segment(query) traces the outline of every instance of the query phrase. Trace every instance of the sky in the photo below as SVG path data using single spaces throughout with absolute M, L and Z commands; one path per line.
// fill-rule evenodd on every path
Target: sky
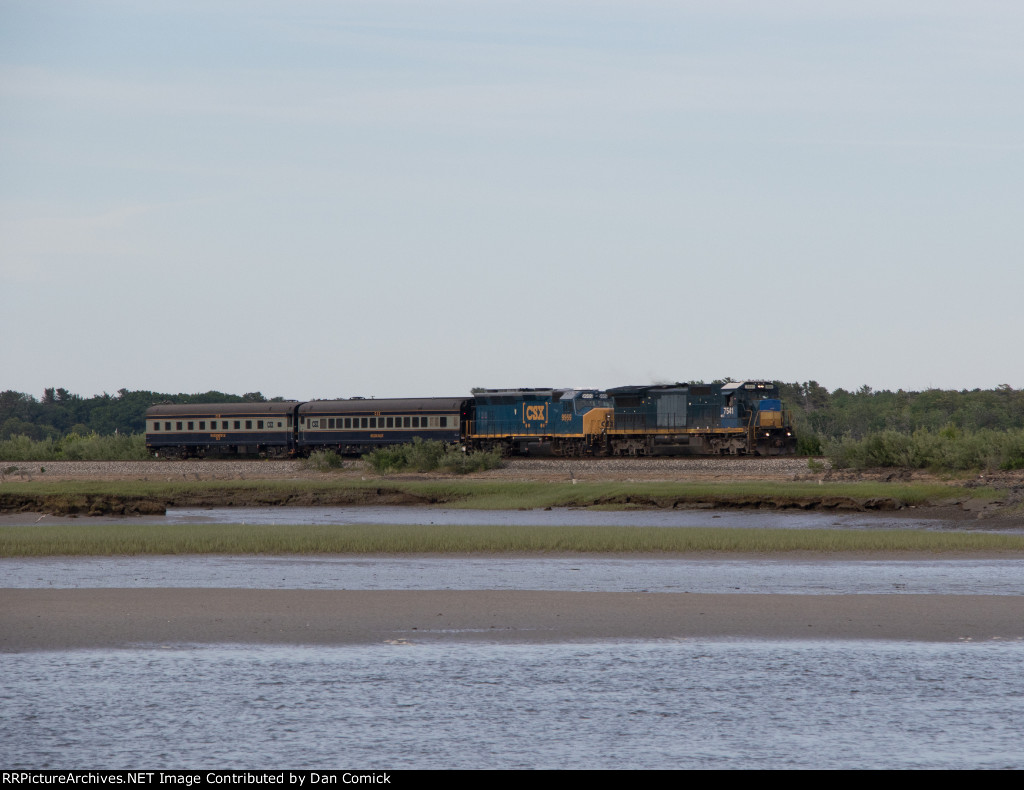
M 816 0 L 444 1 L 0 0 L 0 387 L 39 396 L 49 386 L 86 396 L 120 390 L 253 392 L 295 399 L 464 395 L 473 387 L 597 387 L 728 378 L 818 382 L 829 389 L 1024 388 L 1024 4 L 981 0 Z

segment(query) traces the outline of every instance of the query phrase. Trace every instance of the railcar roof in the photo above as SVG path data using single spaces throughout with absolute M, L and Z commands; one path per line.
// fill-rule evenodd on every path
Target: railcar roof
M 301 404 L 299 414 L 373 413 L 379 411 L 410 413 L 421 412 L 456 412 L 461 410 L 467 398 L 408 398 L 404 399 L 355 399 L 326 401 L 313 401 Z
M 762 380 L 744 380 L 746 381 L 730 382 L 723 385 L 722 389 L 725 390 L 742 388 L 761 389 L 770 389 L 775 387 L 774 382 Z
M 691 385 L 687 383 L 674 383 L 676 384 L 658 385 L 631 385 L 613 388 L 607 390 L 609 395 L 625 395 L 645 393 L 654 390 L 665 390 L 688 389 Z
M 523 389 L 491 390 L 478 391 L 474 394 L 478 397 L 515 397 L 519 398 L 532 397 L 552 397 L 559 396 L 566 391 L 570 391 L 563 388 L 558 389 L 546 388 L 521 388 Z
M 163 404 L 150 407 L 146 412 L 146 417 L 174 417 L 220 415 L 228 414 L 237 415 L 253 414 L 251 415 L 286 414 L 293 412 L 298 405 L 297 401 L 280 402 L 205 403 L 185 404 Z

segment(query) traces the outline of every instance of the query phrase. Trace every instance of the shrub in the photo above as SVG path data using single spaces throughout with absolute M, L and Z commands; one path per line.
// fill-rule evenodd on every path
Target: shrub
M 806 456 L 819 456 L 823 454 L 823 448 L 821 439 L 816 433 L 799 433 L 797 439 L 796 454 Z
M 324 450 L 318 450 L 311 453 L 303 462 L 303 467 L 316 471 L 325 472 L 345 467 L 343 459 L 339 454 L 332 451 Z
M 440 469 L 449 473 L 462 474 L 494 468 L 501 466 L 501 455 L 497 452 L 466 454 L 460 450 L 435 440 L 423 440 L 417 437 L 412 443 L 376 449 L 363 457 L 378 474 L 385 474 L 404 471 L 428 472 Z
M 988 429 L 969 431 L 948 426 L 939 430 L 920 429 L 909 435 L 891 431 L 882 431 L 870 434 L 861 439 L 847 437 L 827 443 L 826 453 L 835 468 L 903 467 L 961 471 L 966 470 L 1024 468 L 1024 430 L 999 431 Z
M 5 441 L 0 442 L 0 459 L 12 461 L 106 460 L 144 460 L 149 457 L 145 444 L 145 437 L 141 434 L 117 434 L 104 436 L 93 432 L 85 436 L 72 433 L 57 441 L 50 439 L 35 441 L 26 436 L 17 436 Z

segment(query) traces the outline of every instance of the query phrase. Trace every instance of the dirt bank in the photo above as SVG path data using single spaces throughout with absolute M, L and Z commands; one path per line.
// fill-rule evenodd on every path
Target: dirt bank
M 741 638 L 788 639 L 868 639 L 938 641 L 1024 640 L 1024 603 L 1016 596 L 922 595 L 800 595 L 505 591 L 394 591 L 179 589 L 0 589 L 0 651 L 102 647 L 126 647 L 170 643 L 314 644 L 409 643 L 436 641 L 538 642 L 604 639 Z

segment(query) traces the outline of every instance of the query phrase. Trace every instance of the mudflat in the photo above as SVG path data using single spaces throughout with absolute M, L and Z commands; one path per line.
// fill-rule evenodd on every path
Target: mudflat
M 172 644 L 294 644 L 299 645 L 396 644 L 444 640 L 525 643 L 602 640 L 734 638 L 757 639 L 864 639 L 918 641 L 1024 640 L 1024 600 L 1016 596 L 917 595 L 786 595 L 509 591 L 374 591 L 145 588 L 141 589 L 0 589 L 0 650 L 9 651 L 131 647 Z

